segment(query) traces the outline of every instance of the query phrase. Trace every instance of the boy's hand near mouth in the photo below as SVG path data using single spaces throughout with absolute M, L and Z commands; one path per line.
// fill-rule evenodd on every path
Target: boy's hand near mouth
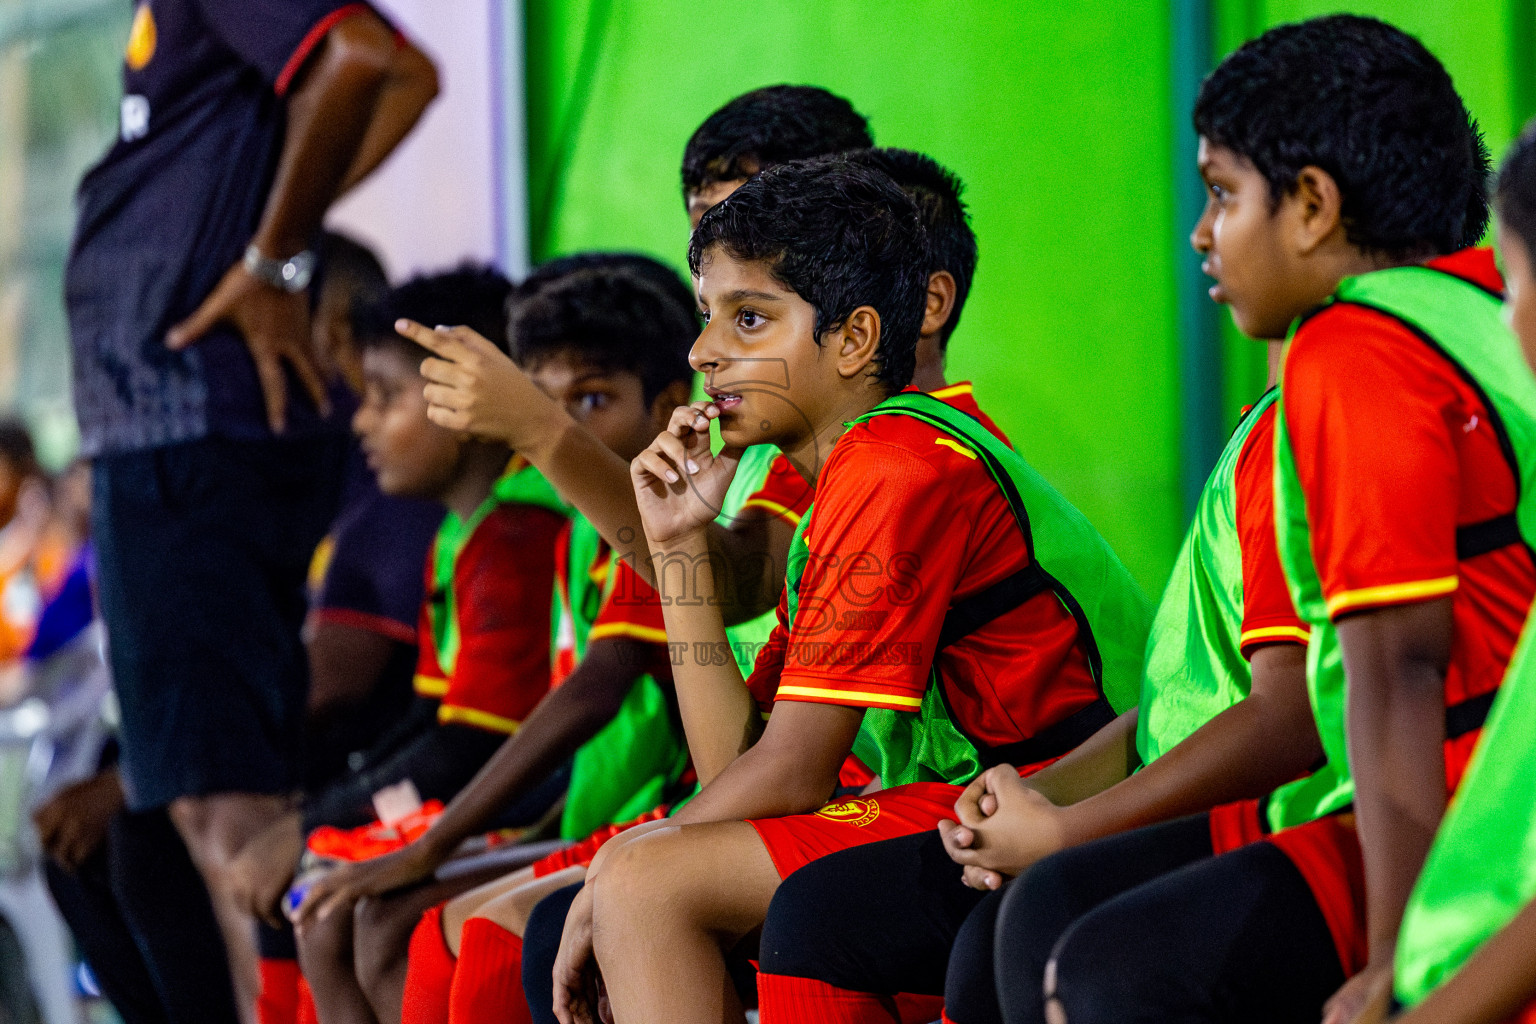
M 647 537 L 653 549 L 670 547 L 692 532 L 701 531 L 718 515 L 744 449 L 728 446 L 715 455 L 710 451 L 709 422 L 722 414 L 721 406 L 739 401 L 739 397 L 711 388 L 707 389 L 714 400 L 698 402 L 676 409 L 666 430 L 630 464 L 637 502 Z M 706 541 L 701 534 L 699 538 L 701 552 Z

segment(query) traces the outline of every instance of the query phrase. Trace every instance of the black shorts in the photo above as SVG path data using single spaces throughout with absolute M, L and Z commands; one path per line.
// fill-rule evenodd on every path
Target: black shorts
M 340 435 L 272 440 L 233 440 L 219 437 L 97 458 L 93 467 L 93 523 L 100 608 L 108 630 L 110 662 L 122 711 L 122 774 L 132 809 L 160 807 L 179 797 L 225 792 L 283 793 L 298 785 L 308 671 L 300 633 L 306 610 L 305 580 L 313 552 L 336 514 L 347 442 Z

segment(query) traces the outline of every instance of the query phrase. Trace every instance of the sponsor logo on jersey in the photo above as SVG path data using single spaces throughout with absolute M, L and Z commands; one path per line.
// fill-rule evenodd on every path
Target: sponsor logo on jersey
M 829 804 L 816 811 L 817 815 L 832 821 L 849 824 L 859 827 L 867 826 L 879 817 L 879 805 L 875 800 L 854 799 L 846 801 Z
M 141 71 L 153 58 L 157 45 L 157 27 L 148 0 L 142 0 L 136 7 L 125 54 L 125 62 L 131 71 Z
M 141 95 L 125 95 L 121 101 L 120 116 L 120 132 L 123 142 L 132 142 L 149 134 L 150 106 L 148 99 Z

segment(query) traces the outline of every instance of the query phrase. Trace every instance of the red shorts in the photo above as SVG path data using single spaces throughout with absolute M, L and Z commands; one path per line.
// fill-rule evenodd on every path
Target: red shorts
M 1215 807 L 1208 814 L 1213 853 L 1220 855 L 1265 838 L 1270 834 L 1258 799 L 1251 799 Z
M 634 820 L 618 824 L 612 824 L 599 828 L 586 838 L 535 862 L 531 866 L 535 878 L 540 878 L 569 867 L 589 865 L 601 846 L 609 839 L 637 825 L 665 818 L 671 809 L 671 805 L 663 805 Z
M 954 805 L 965 787 L 922 781 L 826 805 L 814 813 L 749 821 L 761 838 L 782 879 L 799 868 L 826 855 L 868 843 L 910 835 L 937 827 L 938 820 L 954 818 Z
M 1345 813 L 1332 815 L 1275 833 L 1267 839 L 1288 856 L 1305 879 L 1330 930 L 1346 977 L 1352 977 L 1365 967 L 1368 953 L 1362 856 L 1352 814 Z

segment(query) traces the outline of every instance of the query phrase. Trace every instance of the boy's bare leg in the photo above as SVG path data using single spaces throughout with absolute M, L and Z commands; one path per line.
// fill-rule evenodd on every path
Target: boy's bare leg
M 664 1020 L 672 1024 L 740 1024 L 745 1015 L 725 964 L 725 953 L 762 925 L 780 878 L 757 832 L 745 822 L 721 822 L 662 829 L 626 844 L 593 876 L 594 948 L 615 1020 L 621 1024 Z
M 354 964 L 354 907 L 340 907 L 323 919 L 313 919 L 295 932 L 301 970 L 310 987 L 318 1018 L 326 1024 L 377 1024 L 374 1012 L 358 981 Z
M 236 903 L 228 871 L 244 845 L 286 811 L 289 802 L 284 796 L 246 793 L 222 793 L 178 798 L 169 807 L 169 813 L 209 891 L 210 898 L 226 944 L 238 1010 L 246 1024 L 256 1024 L 256 1000 L 260 987 L 254 920 Z
M 500 869 L 488 868 L 446 881 L 435 881 L 416 887 L 358 901 L 351 916 L 353 921 L 352 964 L 357 986 L 380 1024 L 400 1024 L 411 934 L 429 908 L 498 879 Z
M 531 865 L 501 876 L 451 898 L 444 904 L 442 922 L 445 941 L 449 949 L 456 957 L 459 953 L 460 932 L 465 921 L 474 916 L 479 909 L 499 897 L 533 880 L 534 876 Z
M 575 865 L 539 878 L 532 877 L 531 871 L 514 885 L 505 886 L 472 906 L 459 900 L 451 901 L 444 911 L 444 925 L 450 948 L 457 952 L 459 934 L 465 921 L 471 917 L 487 919 L 519 937 L 523 935 L 528 918 L 536 904 L 549 895 L 568 886 L 582 882 L 587 874 L 585 866 Z

